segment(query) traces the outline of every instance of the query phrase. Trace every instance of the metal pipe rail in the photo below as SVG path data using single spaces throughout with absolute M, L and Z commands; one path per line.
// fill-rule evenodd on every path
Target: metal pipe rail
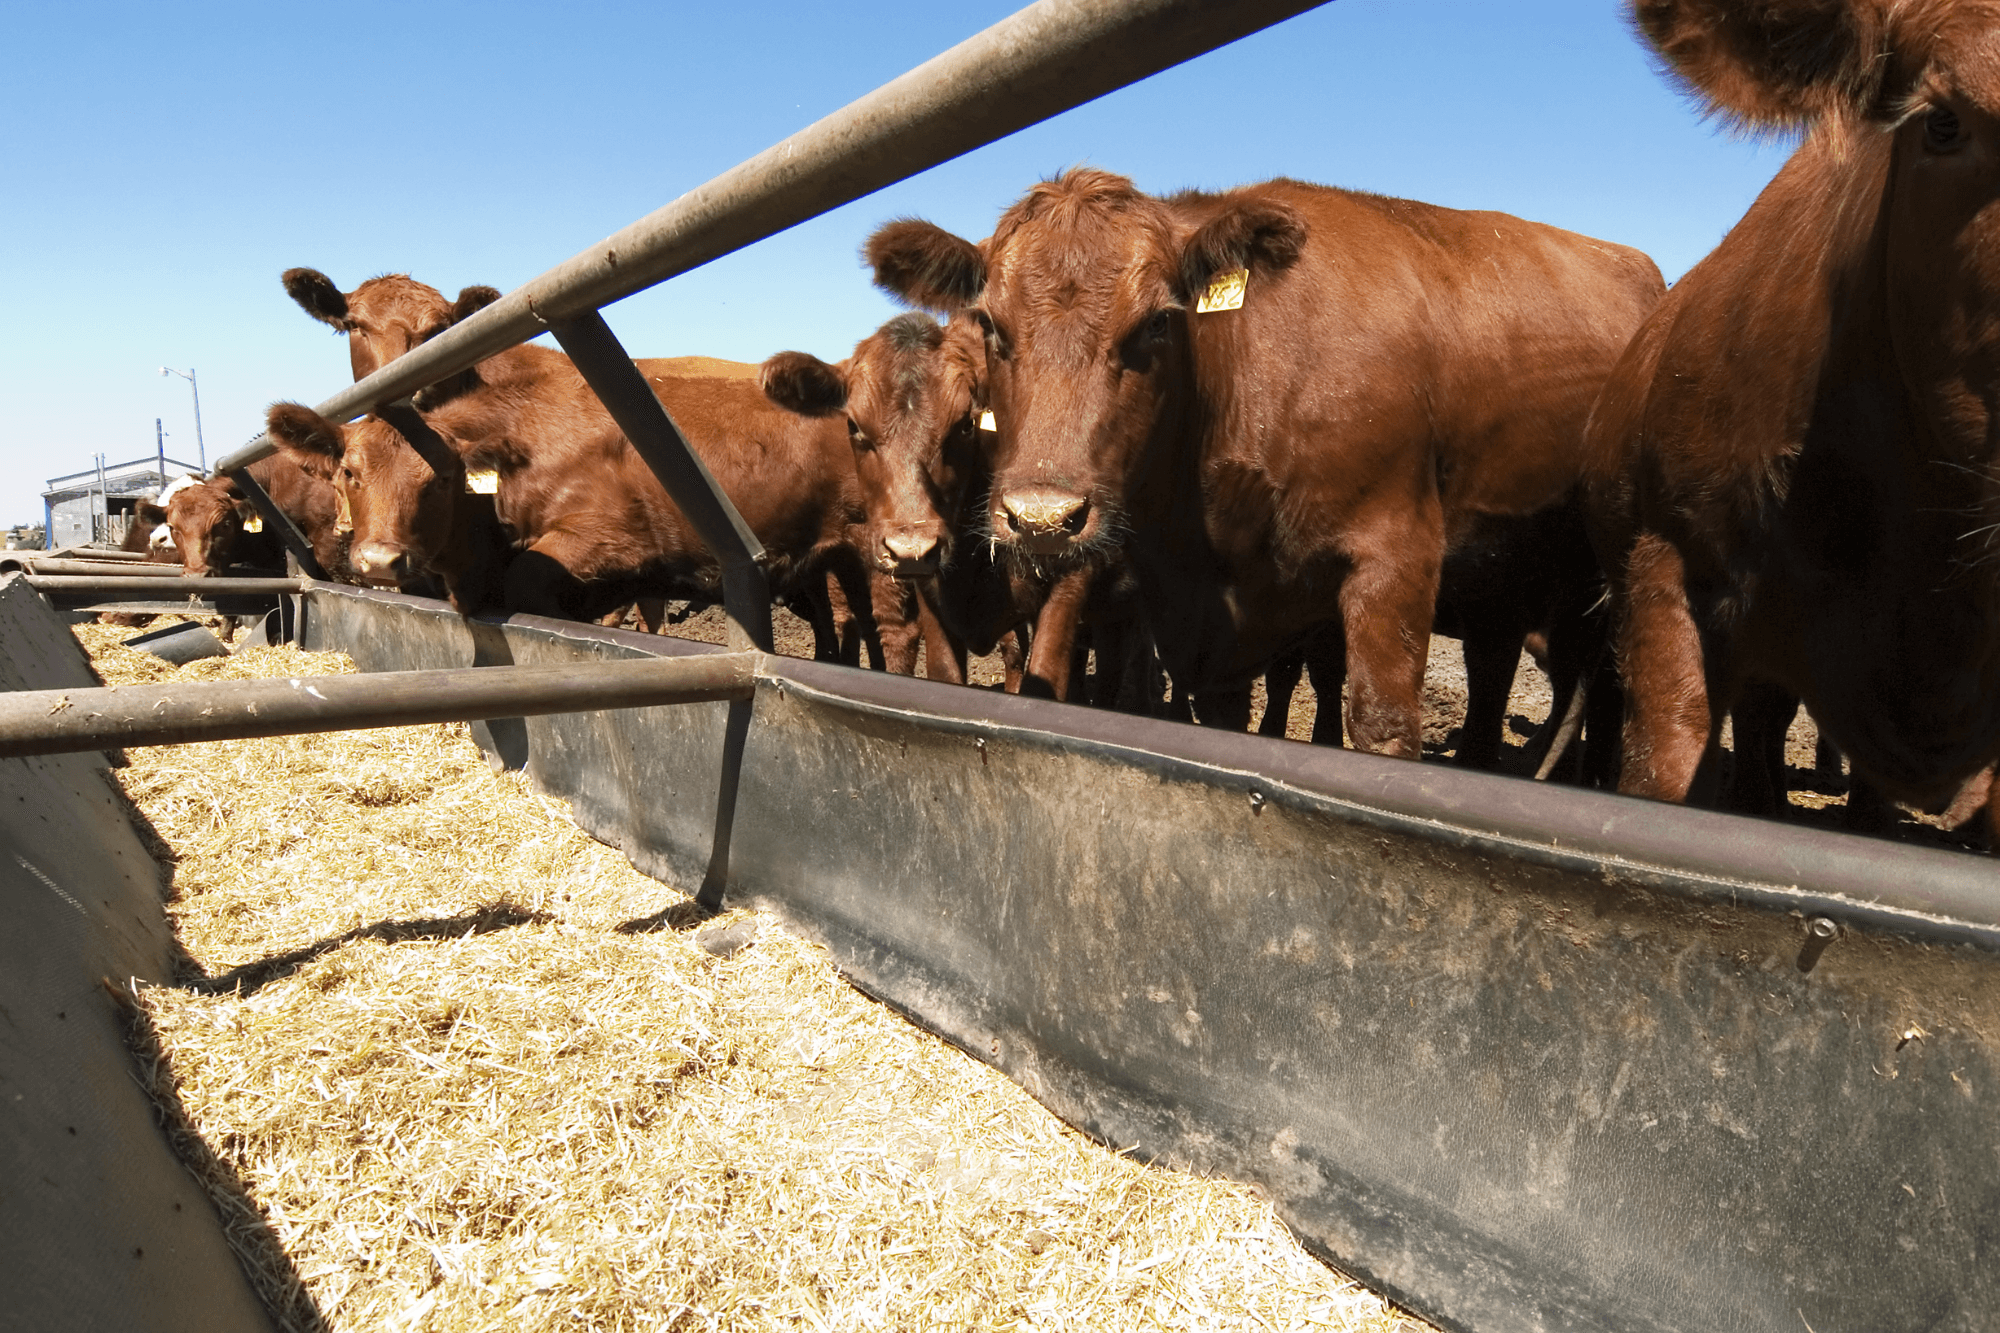
M 255 595 L 296 594 L 305 590 L 307 581 L 291 577 L 211 577 L 115 575 L 56 575 L 28 574 L 23 576 L 30 587 L 49 593 L 140 593 L 150 595 L 184 594 L 193 597 L 209 597 L 221 595 Z
M 36 576 L 77 576 L 97 578 L 111 577 L 156 579 L 185 577 L 183 565 L 177 564 L 143 562 L 133 563 L 70 559 L 32 559 L 19 563 L 23 572 Z
M 502 299 L 318 405 L 319 414 L 343 422 L 400 399 L 529 338 L 984 145 L 1327 2 L 1323 0 L 1040 0 L 708 182 L 507 294 Z M 261 436 L 217 463 L 215 472 L 234 472 L 270 455 L 277 446 Z
M 761 655 L 732 653 L 544 666 L 488 667 L 92 689 L 26 691 L 0 694 L 0 758 L 89 751 L 119 747 L 213 741 L 332 731 L 751 698 Z

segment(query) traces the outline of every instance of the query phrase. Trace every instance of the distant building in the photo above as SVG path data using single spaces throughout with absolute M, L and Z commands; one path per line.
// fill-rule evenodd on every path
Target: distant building
M 139 500 L 157 495 L 171 479 L 200 469 L 158 454 L 125 463 L 95 467 L 87 471 L 49 479 L 45 493 L 45 549 L 93 544 L 115 546 L 124 540 Z

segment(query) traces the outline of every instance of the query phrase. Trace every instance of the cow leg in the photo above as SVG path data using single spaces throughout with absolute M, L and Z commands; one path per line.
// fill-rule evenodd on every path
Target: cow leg
M 1286 736 L 1291 702 L 1305 669 L 1305 648 L 1301 646 L 1285 653 L 1268 665 L 1264 675 L 1266 698 L 1265 711 L 1257 729 L 1261 736 L 1280 738 Z
M 635 605 L 643 631 L 650 634 L 664 633 L 667 622 L 667 599 L 662 596 L 641 596 L 635 600 Z
M 1021 693 L 1026 676 L 1028 656 L 1027 645 L 1032 637 L 1029 627 L 1025 624 L 1003 633 L 995 646 L 1002 659 L 1005 692 L 1015 694 Z
M 1438 560 L 1417 561 L 1382 558 L 1357 563 L 1341 586 L 1340 601 L 1345 634 L 1347 674 L 1346 729 L 1355 749 L 1416 760 L 1421 754 L 1421 710 L 1422 688 L 1439 574 Z
M 925 674 L 928 679 L 961 685 L 967 682 L 967 648 L 963 640 L 949 630 L 937 613 L 935 602 L 939 592 L 935 580 L 927 580 L 914 586 L 917 622 L 924 649 Z
M 1499 767 L 1507 707 L 1521 651 L 1522 635 L 1516 625 L 1469 627 L 1462 643 L 1467 689 L 1467 709 L 1454 761 L 1458 766 L 1490 771 Z
M 1902 820 L 1901 809 L 1868 780 L 1858 773 L 1851 773 L 1846 801 L 1842 815 L 1842 825 L 1847 831 L 1877 836 L 1890 834 Z
M 885 654 L 874 611 L 874 590 L 878 576 L 894 588 L 894 579 L 887 575 L 861 569 L 858 561 L 836 560 L 831 572 L 828 593 L 833 605 L 839 660 L 846 665 L 861 667 L 863 648 L 867 649 L 873 669 L 885 670 Z
M 1346 648 L 1343 630 L 1339 622 L 1329 620 L 1310 632 L 1304 647 L 1304 667 L 1315 697 L 1315 713 L 1311 739 L 1312 743 L 1340 748 L 1344 743 L 1342 702 L 1346 675 Z
M 1783 751 L 1785 735 L 1799 705 L 1798 697 L 1781 686 L 1760 682 L 1744 688 L 1732 712 L 1733 766 L 1724 807 L 1746 815 L 1777 818 L 1786 806 Z
M 1244 685 L 1217 689 L 1206 689 L 1193 692 L 1192 702 L 1195 718 L 1201 725 L 1227 730 L 1248 731 L 1251 702 L 1251 686 Z
M 1679 552 L 1656 534 L 1642 534 L 1627 559 L 1627 577 L 1617 594 L 1617 657 L 1627 697 L 1619 791 L 1671 801 L 1686 801 L 1715 745 L 1720 726 L 1712 717 L 1702 641 L 1685 587 L 1683 563 Z
M 871 570 L 869 576 L 870 603 L 875 634 L 871 642 L 876 669 L 902 675 L 915 675 L 918 644 L 921 628 L 919 614 L 914 613 L 915 595 L 909 585 L 881 570 Z
M 1034 624 L 1026 668 L 1019 690 L 1022 695 L 1063 700 L 1069 697 L 1071 657 L 1092 581 L 1092 570 L 1078 567 L 1056 579 Z

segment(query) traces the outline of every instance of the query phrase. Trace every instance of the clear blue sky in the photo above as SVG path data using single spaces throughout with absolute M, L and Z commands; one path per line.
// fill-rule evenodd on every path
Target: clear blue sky
M 154 418 L 164 418 L 172 456 L 195 457 L 188 383 L 156 373 L 161 364 L 198 371 L 209 460 L 253 437 L 271 400 L 320 401 L 350 380 L 343 342 L 284 297 L 277 275 L 291 265 L 319 267 L 347 289 L 376 272 L 405 271 L 450 292 L 472 282 L 510 288 L 1013 11 L 1006 1 L 680 4 L 561 3 L 132 4 L 77 2 L 10 9 L 8 74 L 0 87 L 0 266 L 7 316 L 0 334 L 0 524 L 38 520 L 47 477 L 152 453 Z M 1149 190 L 1226 186 L 1284 175 L 1465 207 L 1497 208 L 1645 249 L 1673 279 L 1719 241 L 1784 158 L 1784 145 L 1737 140 L 1707 124 L 1659 76 L 1611 0 L 1340 0 L 996 144 L 606 310 L 634 355 L 709 354 L 752 361 L 789 347 L 836 359 L 895 309 L 870 287 L 857 247 L 880 220 L 919 213 L 976 239 L 1031 182 L 1079 162 L 1124 172 Z

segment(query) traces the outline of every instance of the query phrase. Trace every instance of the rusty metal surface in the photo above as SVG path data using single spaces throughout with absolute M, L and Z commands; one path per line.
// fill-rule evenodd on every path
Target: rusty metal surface
M 822 941 L 854 981 L 1009 1074 L 1065 1118 L 1120 1148 L 1264 1185 L 1308 1244 L 1448 1328 L 1494 1333 L 1564 1330 L 1983 1330 L 2000 1295 L 2000 882 L 1993 861 L 795 661 L 767 659 L 749 719 L 727 880 L 731 899 L 773 908 Z M 615 714 L 529 720 L 511 757 L 646 871 L 689 889 L 708 875 L 725 706 L 699 704 L 654 718 Z M 353 644 L 372 666 L 461 664 L 478 642 L 514 661 L 713 651 L 646 636 L 524 620 L 474 626 L 394 595 L 328 587 L 312 593 L 313 647 Z

